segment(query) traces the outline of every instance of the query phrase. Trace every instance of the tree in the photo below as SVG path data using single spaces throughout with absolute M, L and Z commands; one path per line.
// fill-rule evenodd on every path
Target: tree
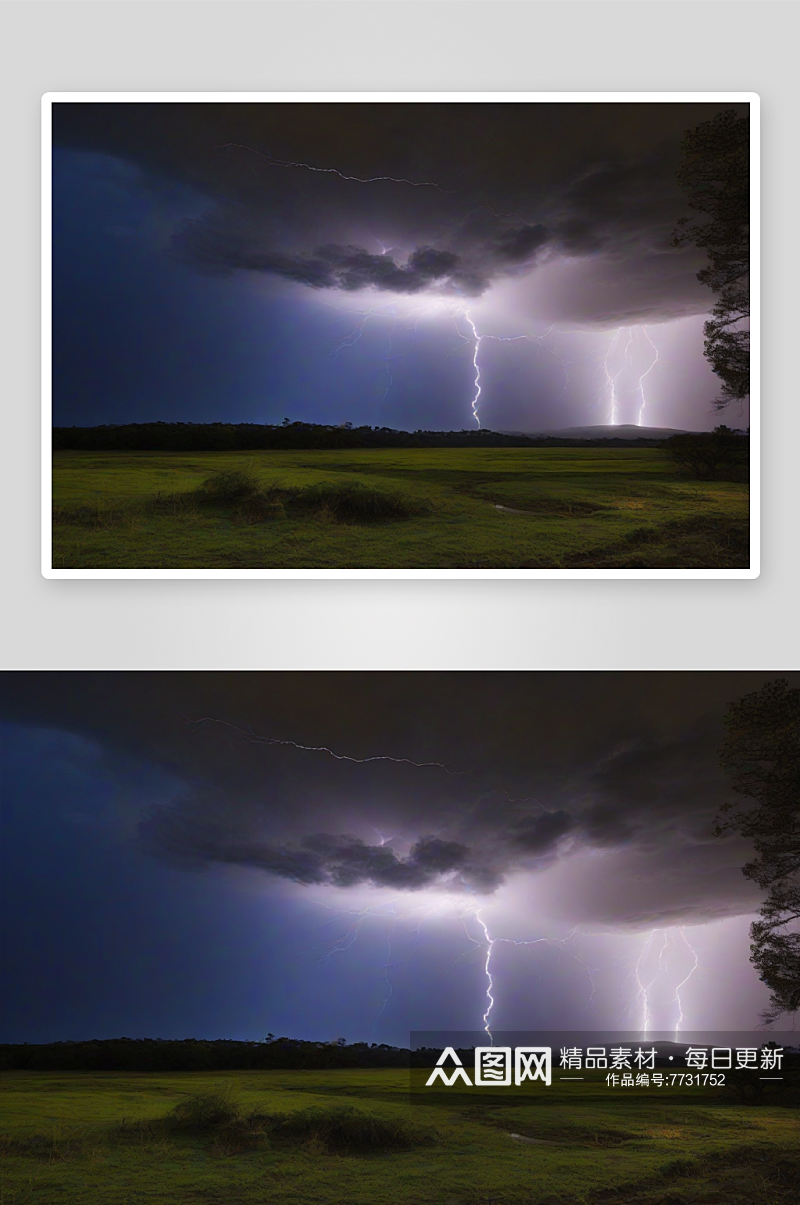
M 713 479 L 720 468 L 730 471 L 733 467 L 746 469 L 749 455 L 749 439 L 721 424 L 711 432 L 686 433 L 672 436 L 664 442 L 664 448 L 675 462 L 698 477 Z
M 712 310 L 712 318 L 704 324 L 705 355 L 722 384 L 721 395 L 714 403 L 720 409 L 732 401 L 747 398 L 750 390 L 749 323 L 749 231 L 750 217 L 749 120 L 728 109 L 686 133 L 681 144 L 682 157 L 677 176 L 679 185 L 687 194 L 689 207 L 706 216 L 706 221 L 681 218 L 672 241 L 675 246 L 692 243 L 708 252 L 708 266 L 697 273 L 697 278 L 717 293 L 718 299 Z
M 772 1024 L 782 1013 L 793 1013 L 800 1008 L 800 932 L 796 929 L 800 916 L 800 689 L 790 688 L 785 679 L 779 679 L 731 704 L 725 718 L 726 737 L 720 751 L 721 766 L 731 776 L 733 790 L 754 804 L 740 810 L 732 803 L 724 806 L 715 829 L 718 836 L 734 830 L 752 841 L 756 857 L 743 867 L 743 874 L 766 892 L 757 920 L 751 927 L 751 960 L 770 991 L 770 1005 L 763 1018 Z

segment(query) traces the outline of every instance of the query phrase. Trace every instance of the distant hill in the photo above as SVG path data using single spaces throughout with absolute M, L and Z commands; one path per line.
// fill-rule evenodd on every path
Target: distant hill
M 560 439 L 583 440 L 616 439 L 632 440 L 637 439 L 662 440 L 678 434 L 697 433 L 679 429 L 640 426 L 627 424 L 613 425 L 608 424 L 596 426 L 574 427 L 550 431 L 520 432 L 502 432 L 505 434 L 520 435 L 535 439 Z

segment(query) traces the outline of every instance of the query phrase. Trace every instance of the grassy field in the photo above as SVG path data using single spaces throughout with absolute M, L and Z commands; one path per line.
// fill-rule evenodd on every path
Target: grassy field
M 697 481 L 681 476 L 661 449 L 589 448 L 371 450 L 198 453 L 57 452 L 54 457 L 54 568 L 745 568 L 749 565 L 748 485 L 733 481 Z M 203 481 L 231 470 L 251 477 L 251 501 L 202 491 Z
M 2 1205 L 176 1205 L 215 1201 L 228 1205 L 548 1205 L 791 1205 L 800 1199 L 800 1133 L 797 1110 L 773 1105 L 743 1106 L 717 1089 L 669 1089 L 668 1097 L 635 1090 L 609 1090 L 601 1080 L 475 1095 L 445 1095 L 410 1104 L 407 1071 L 369 1070 L 159 1074 L 101 1073 L 6 1073 L 1 1084 Z M 221 1094 L 224 1108 L 211 1116 L 205 1093 Z

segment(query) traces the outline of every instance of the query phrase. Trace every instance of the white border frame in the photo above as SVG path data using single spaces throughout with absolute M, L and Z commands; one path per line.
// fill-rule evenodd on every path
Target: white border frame
M 42 575 L 48 579 L 299 579 L 307 578 L 428 579 L 756 579 L 760 570 L 760 97 L 752 92 L 353 92 L 107 92 L 51 92 L 42 97 L 42 148 L 41 171 L 42 237 L 41 283 L 42 441 Z M 750 568 L 733 570 L 705 569 L 330 569 L 53 569 L 52 562 L 52 109 L 53 103 L 207 102 L 238 103 L 522 103 L 745 103 L 750 106 L 751 290 L 751 357 Z

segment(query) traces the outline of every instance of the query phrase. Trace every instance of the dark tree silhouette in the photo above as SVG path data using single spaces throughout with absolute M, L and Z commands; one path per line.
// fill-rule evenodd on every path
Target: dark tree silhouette
M 664 437 L 656 433 L 634 440 L 605 436 L 590 440 L 557 436 L 530 436 L 493 432 L 485 428 L 456 431 L 404 431 L 381 427 L 313 424 L 285 419 L 281 424 L 152 422 L 90 427 L 53 428 L 53 450 L 58 451 L 67 449 L 89 451 L 107 450 L 226 451 L 253 449 L 304 449 L 452 447 L 605 447 L 660 446 Z
M 711 432 L 699 432 L 674 435 L 665 441 L 664 448 L 674 461 L 697 477 L 713 479 L 721 469 L 731 475 L 731 469 L 746 472 L 749 458 L 749 437 L 720 424 Z
M 707 252 L 709 264 L 696 275 L 717 294 L 718 299 L 712 310 L 713 317 L 704 325 L 706 357 L 722 383 L 721 395 L 714 403 L 720 410 L 732 401 L 747 398 L 750 390 L 749 323 L 750 309 L 749 287 L 750 201 L 749 156 L 750 152 L 749 119 L 729 109 L 685 133 L 681 146 L 682 157 L 677 176 L 679 185 L 687 194 L 689 207 L 704 215 L 706 220 L 680 219 L 673 240 L 674 245 L 693 243 Z
M 759 912 L 760 919 L 751 926 L 751 959 L 762 980 L 770 990 L 770 1005 L 763 1019 L 772 1024 L 782 1013 L 793 1013 L 800 1008 L 800 885 L 800 692 L 781 678 L 731 704 L 725 718 L 726 737 L 720 751 L 721 766 L 731 776 L 733 791 L 751 801 L 753 806 L 738 809 L 732 803 L 725 806 L 715 828 L 718 836 L 734 830 L 752 841 L 756 857 L 743 867 L 743 873 L 767 893 Z

